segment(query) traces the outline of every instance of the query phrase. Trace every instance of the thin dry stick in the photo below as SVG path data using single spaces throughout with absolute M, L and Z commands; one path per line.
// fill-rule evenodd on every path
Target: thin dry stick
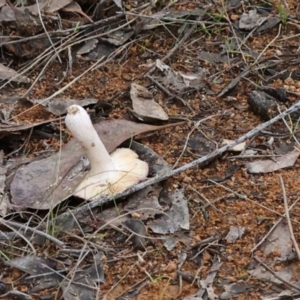
M 127 277 L 134 268 L 135 267 L 139 264 L 137 260 L 128 270 L 116 283 L 112 286 L 104 296 L 103 299 L 107 299 L 107 297 L 118 285 L 120 283 Z M 145 252 L 141 255 L 143 256 L 148 252 Z
M 291 221 L 289 214 L 289 209 L 287 201 L 286 193 L 282 176 L 280 174 L 279 177 L 282 190 L 284 203 L 285 213 L 288 226 L 290 232 L 291 238 L 292 241 L 296 252 L 298 256 L 299 261 L 300 259 L 300 251 L 297 242 L 295 238 Z
M 173 94 L 166 88 L 151 76 L 150 75 L 146 75 L 146 77 L 152 81 L 156 86 L 164 92 L 170 97 L 178 100 L 181 101 L 182 104 L 186 106 L 190 109 L 190 111 L 194 112 L 194 109 L 182 98 L 174 94 Z
M 141 290 L 144 286 L 148 284 L 149 281 L 147 280 L 148 278 L 148 276 L 147 276 L 143 278 L 129 287 L 115 298 L 118 299 L 128 299 L 127 297 L 123 297 L 128 293 L 130 293 L 130 291 L 137 290 Z M 130 296 L 129 298 L 131 298 Z
M 54 43 L 53 45 L 52 39 L 51 39 L 47 30 L 44 24 L 41 13 L 39 4 L 39 0 L 36 0 L 36 2 L 39 18 L 42 26 L 45 32 L 52 47 L 60 63 L 62 63 L 62 61 L 56 49 Z
M 298 146 L 300 146 L 300 144 L 297 138 L 292 130 L 285 119 L 283 118 L 282 120 L 286 126 L 291 135 Z M 277 105 L 277 110 L 278 108 L 279 113 L 281 113 L 281 110 L 279 105 Z
M 300 109 L 300 101 L 299 101 L 283 112 L 270 120 L 266 122 L 259 125 L 242 136 L 236 140 L 200 158 L 174 170 L 170 170 L 158 173 L 155 177 L 149 179 L 129 189 L 123 193 L 114 196 L 114 199 L 116 199 L 127 196 L 132 193 L 136 192 L 143 189 L 148 186 L 162 181 L 179 174 L 191 168 L 195 167 L 208 161 L 215 158 L 224 153 L 229 149 L 237 145 L 258 134 L 260 131 L 265 129 L 279 120 L 285 117 L 295 111 Z M 109 197 L 104 197 L 86 204 L 73 210 L 74 215 L 75 214 L 87 211 L 91 209 L 102 205 L 113 200 Z M 70 216 L 70 212 L 66 212 L 56 218 L 56 221 L 62 221 L 66 218 Z
M 276 35 L 272 41 L 269 41 L 271 42 L 266 45 L 266 46 L 256 59 L 254 63 L 252 64 L 254 65 L 256 64 L 264 53 L 271 45 L 273 43 L 279 38 L 281 31 L 281 24 L 279 24 L 278 34 Z
M 81 39 L 79 39 L 74 42 L 70 44 L 67 43 L 69 42 L 77 36 L 80 34 L 76 33 L 61 45 L 57 51 L 59 53 L 65 50 L 69 47 L 71 47 L 79 44 L 85 41 L 87 41 L 94 38 L 98 38 L 109 34 L 129 25 L 131 23 L 135 21 L 135 19 L 134 19 L 116 28 L 111 29 L 107 32 L 102 33 L 88 37 L 84 37 Z M 39 57 L 39 61 L 43 58 L 47 57 L 53 53 L 53 49 L 49 54 L 45 53 L 50 49 L 52 49 L 52 45 L 42 53 L 42 57 Z M 19 75 L 22 75 L 33 66 L 37 63 L 33 62 L 30 66 L 21 72 L 19 72 Z M 0 87 L 0 89 L 6 85 L 12 80 L 10 78 L 5 84 Z M 56 55 L 54 54 L 51 59 L 55 58 Z M 28 92 L 26 92 L 27 96 Z M 31 85 L 30 90 L 32 87 Z M 37 76 L 40 77 L 40 76 L 41 75 Z
M 124 217 L 125 216 L 130 215 L 134 212 L 137 212 L 147 210 L 151 210 L 157 212 L 166 216 L 169 218 L 172 225 L 176 227 L 175 223 L 173 221 L 167 213 L 154 208 L 150 208 L 145 207 L 145 208 L 136 209 L 133 211 L 128 212 L 118 216 L 108 221 L 103 225 L 93 232 L 93 236 L 102 230 L 111 223 L 115 221 Z M 164 240 L 167 238 L 165 237 L 153 237 L 141 235 L 133 231 L 126 226 L 126 229 L 132 233 L 133 234 L 139 237 L 154 240 Z
M 232 193 L 236 196 L 240 198 L 241 199 L 246 200 L 250 202 L 267 210 L 277 215 L 282 216 L 282 215 L 277 212 L 276 211 L 269 208 L 262 204 L 258 203 L 253 200 L 250 199 L 246 196 L 238 193 L 229 188 L 210 179 L 208 179 L 208 181 L 214 183 L 216 185 L 221 187 L 227 191 L 231 192 Z M 297 223 L 299 223 L 298 221 Z
M 298 291 L 300 291 L 300 288 L 297 286 L 287 281 L 283 278 L 282 278 L 267 265 L 258 258 L 259 257 L 254 256 L 254 259 L 266 269 L 275 277 L 281 281 L 288 286 L 293 288 L 297 290 Z
M 80 269 L 79 268 L 80 263 L 85 259 L 88 253 L 84 251 L 87 246 L 87 243 L 85 243 L 82 248 L 82 250 L 80 254 L 80 256 L 77 260 L 76 264 L 74 266 L 68 273 L 66 276 L 67 276 L 67 281 L 66 279 L 67 285 L 65 289 L 67 291 L 68 291 L 72 283 L 74 284 L 75 282 L 75 280 L 74 280 L 77 274 L 76 275 L 76 270 Z M 95 289 L 95 287 L 89 287 Z M 76 283 L 78 283 L 77 281 Z
M 7 227 L 8 228 L 12 230 L 16 235 L 20 237 L 25 241 L 26 241 L 26 242 L 32 250 L 34 255 L 36 255 L 36 250 L 32 244 L 26 237 L 16 230 L 10 225 L 6 222 L 8 221 L 1 218 L 0 219 L 0 223 L 1 223 Z
M 29 227 L 19 223 L 7 220 L 4 220 L 3 223 L 6 227 L 7 224 L 13 227 L 15 227 L 24 231 L 24 232 L 29 231 L 40 236 L 44 237 L 49 240 L 53 242 L 55 244 L 61 247 L 64 247 L 65 245 L 66 244 L 57 239 L 53 237 L 42 231 L 38 230 L 34 228 Z
M 95 287 L 91 286 L 93 285 L 82 283 L 84 282 L 71 282 L 72 279 L 70 279 L 59 270 L 59 271 L 52 268 L 47 265 L 43 264 L 44 270 L 50 270 L 48 271 L 53 273 L 51 274 L 55 274 L 59 276 L 61 280 L 62 278 L 64 282 L 70 282 L 71 285 L 72 283 L 77 285 L 80 286 L 90 289 L 96 290 L 99 288 Z M 63 282 L 59 281 L 58 280 L 59 286 L 61 286 Z M 47 274 L 49 273 L 44 272 Z
M 225 198 L 226 197 L 228 197 L 228 195 L 224 196 L 214 200 L 215 201 L 211 201 L 208 199 L 201 193 L 190 185 L 188 187 L 196 193 L 198 194 L 198 196 L 205 200 L 208 203 L 202 206 L 201 205 L 201 209 L 204 209 L 209 206 L 212 206 L 214 209 L 222 214 L 223 214 L 223 212 L 216 208 L 214 204 L 215 203 Z M 196 214 L 197 213 L 195 213 L 193 217 L 193 219 Z
M 183 155 L 187 148 L 190 137 L 196 129 L 199 129 L 200 124 L 205 121 L 211 119 L 215 117 L 221 116 L 223 114 L 218 114 L 216 115 L 212 115 L 200 120 L 196 122 L 194 122 L 194 126 L 192 130 L 188 133 L 184 146 L 178 158 L 174 164 L 172 168 L 174 169 L 178 164 Z
M 163 62 L 172 56 L 181 45 L 186 41 L 196 28 L 198 23 L 194 23 L 191 27 L 186 33 L 180 41 L 160 60 L 163 61 Z M 145 75 L 153 73 L 156 68 L 155 66 L 153 67 L 141 76 L 139 77 L 145 76 Z
M 116 21 L 118 21 L 126 14 L 122 13 L 119 13 L 119 14 L 109 17 L 105 19 L 102 19 L 92 24 L 87 24 L 76 27 L 78 31 L 83 29 L 87 29 L 92 28 L 90 27 L 96 28 L 96 26 L 101 28 L 109 25 Z M 14 39 L 9 41 L 0 42 L 0 46 L 7 45 L 15 44 L 32 40 L 38 40 L 38 39 L 46 37 L 46 33 L 43 33 L 28 37 L 23 37 L 17 40 L 15 40 L 16 37 L 13 37 Z M 52 31 L 48 32 L 49 35 L 53 35 L 55 37 L 60 37 L 58 36 L 66 37 L 66 34 L 75 32 L 74 31 L 74 27 L 69 29 L 60 30 Z M 11 36 L 1 36 L 4 38 L 11 38 Z M 295 37 L 297 36 L 296 34 Z
M 78 76 L 75 78 L 65 86 L 60 89 L 47 98 L 43 99 L 43 101 L 38 104 L 35 105 L 15 116 L 13 117 L 17 117 L 29 111 L 40 104 L 40 103 L 48 101 L 54 98 L 67 89 L 80 79 L 82 77 L 90 71 L 92 71 L 96 69 L 97 68 L 101 67 L 110 61 L 124 49 L 129 46 L 132 42 L 131 41 L 126 44 L 116 51 L 114 51 L 103 63 L 102 60 L 106 57 L 104 56 L 99 59 L 95 63 L 82 73 Z M 30 88 L 31 89 L 33 88 L 33 84 Z M 27 90 L 26 94 L 26 96 L 28 92 Z M 43 71 L 46 68 L 44 67 Z M 35 83 L 37 80 L 36 78 Z

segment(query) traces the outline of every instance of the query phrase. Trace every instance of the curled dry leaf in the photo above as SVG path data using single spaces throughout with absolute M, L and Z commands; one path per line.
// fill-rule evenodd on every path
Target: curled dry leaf
M 30 81 L 31 80 L 27 77 L 19 74 L 19 73 L 12 69 L 3 65 L 4 64 L 0 64 L 0 79 L 5 80 L 10 80 L 14 82 L 23 83 L 29 83 Z
M 153 232 L 161 234 L 173 233 L 178 230 L 182 229 L 185 230 L 189 230 L 190 226 L 189 214 L 187 201 L 184 195 L 183 190 L 176 190 L 167 194 L 165 199 L 162 198 L 161 201 L 169 201 L 173 204 L 171 206 L 160 219 L 156 219 L 148 223 L 148 226 Z
M 168 120 L 168 116 L 167 114 L 159 104 L 154 101 L 153 96 L 146 88 L 135 83 L 132 83 L 130 93 L 131 98 L 134 112 L 137 114 L 138 118 L 144 120 L 142 121 L 149 120 L 147 121 L 159 120 L 164 121 Z
M 57 116 L 59 116 L 67 113 L 67 108 L 71 105 L 77 104 L 83 106 L 91 105 L 92 104 L 96 104 L 99 100 L 92 98 L 88 98 L 79 100 L 73 99 L 69 99 L 55 98 L 45 101 L 44 99 L 40 100 L 27 100 L 32 103 L 37 104 L 39 104 L 45 107 L 48 111 Z
M 43 0 L 42 3 L 45 2 L 47 3 L 45 10 L 48 13 L 54 13 L 65 7 L 74 1 L 70 0 Z
M 273 160 L 259 160 L 252 162 L 247 163 L 246 165 L 247 171 L 254 174 L 257 173 L 267 173 L 272 172 L 285 168 L 293 166 L 295 163 L 300 154 L 300 150 L 296 149 L 286 154 Z
M 89 22 L 93 23 L 93 20 L 87 15 L 83 12 L 80 6 L 76 1 L 73 1 L 61 9 L 63 10 L 63 11 L 76 13 L 81 15 L 85 17 Z
M 241 17 L 239 23 L 239 28 L 242 29 L 250 30 L 262 23 L 266 18 L 263 17 L 258 14 L 256 9 L 252 9 L 254 10 L 250 10 L 248 14 L 244 12 Z
M 233 226 L 232 227 L 231 225 L 230 230 L 225 238 L 228 244 L 229 243 L 235 243 L 237 239 L 241 239 L 245 232 L 245 228 L 243 227 L 237 226 L 239 227 Z
M 128 220 L 127 220 L 122 224 L 126 227 L 133 233 L 133 244 L 135 249 L 138 250 L 144 251 L 146 248 L 146 242 L 145 238 L 147 237 L 147 231 L 145 225 L 140 220 L 130 219 Z
M 204 81 L 208 73 L 206 69 L 202 68 L 197 68 L 197 73 L 183 74 L 184 73 L 174 71 L 171 67 L 167 65 L 163 62 L 157 58 L 156 63 L 156 68 L 163 73 L 159 75 L 154 78 L 165 87 L 172 91 L 172 92 L 176 92 L 180 93 L 188 88 L 196 88 L 198 89 L 204 86 Z

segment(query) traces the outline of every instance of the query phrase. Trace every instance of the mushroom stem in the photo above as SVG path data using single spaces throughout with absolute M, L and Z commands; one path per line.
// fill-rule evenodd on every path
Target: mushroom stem
M 85 149 L 91 165 L 91 170 L 80 184 L 75 188 L 74 195 L 87 200 L 92 200 L 104 195 L 112 195 L 120 193 L 139 182 L 147 177 L 149 168 L 147 163 L 139 159 L 137 154 L 133 151 L 127 148 L 117 148 L 110 156 L 93 126 L 89 116 L 82 106 L 74 105 L 69 107 L 65 122 L 74 137 Z
M 92 176 L 98 175 L 103 172 L 115 171 L 115 167 L 112 159 L 110 155 L 106 149 L 94 127 L 88 114 L 85 109 L 78 105 L 71 105 L 68 110 L 68 114 L 65 120 L 66 125 L 71 132 L 74 138 L 83 146 L 86 151 L 86 154 L 90 162 L 91 168 L 89 175 Z

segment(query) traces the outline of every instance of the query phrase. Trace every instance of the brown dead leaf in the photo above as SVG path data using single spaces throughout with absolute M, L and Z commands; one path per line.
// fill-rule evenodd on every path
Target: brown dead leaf
M 3 7 L 2 8 L 0 14 L 0 22 L 2 23 L 4 21 L 9 22 L 14 21 L 16 20 L 15 15 L 13 11 L 10 7 L 6 6 L 5 6 Z
M 26 6 L 24 9 L 20 9 L 16 7 L 8 0 L 6 0 L 6 2 L 13 11 L 15 15 L 15 26 L 18 30 L 18 34 L 24 36 L 24 37 L 33 36 L 42 31 L 43 29 L 40 19 L 36 16 L 32 14 Z
M 45 9 L 46 12 L 50 13 L 54 13 L 65 7 L 72 2 L 74 1 L 70 0 L 44 0 L 40 2 L 43 3 L 47 3 L 47 5 Z
M 253 173 L 267 173 L 272 172 L 285 168 L 293 166 L 295 163 L 300 154 L 299 150 L 296 149 L 292 151 L 278 158 L 277 157 L 275 161 L 271 160 L 258 160 L 254 162 L 247 163 L 246 165 L 248 172 Z
M 64 11 L 71 12 L 80 14 L 86 18 L 89 22 L 94 23 L 92 19 L 83 12 L 80 6 L 76 1 L 73 1 L 61 9 Z
M 168 116 L 161 106 L 157 103 L 154 101 L 153 96 L 146 88 L 135 83 L 132 83 L 130 93 L 131 98 L 134 112 L 137 114 L 140 119 L 145 120 L 153 121 L 154 120 L 159 120 L 164 121 L 168 120 Z
M 0 64 L 0 79 L 5 80 L 9 80 L 20 83 L 29 83 L 30 81 L 30 79 L 28 77 L 21 75 L 16 71 L 10 68 L 5 66 L 2 64 Z
M 81 100 L 71 99 L 54 98 L 54 99 L 47 100 L 45 101 L 44 99 L 38 100 L 27 100 L 34 104 L 39 104 L 45 107 L 47 111 L 48 111 L 57 116 L 60 116 L 67 113 L 67 108 L 75 103 L 84 107 L 88 105 L 95 104 L 100 100 L 98 100 L 93 98 L 79 99 Z

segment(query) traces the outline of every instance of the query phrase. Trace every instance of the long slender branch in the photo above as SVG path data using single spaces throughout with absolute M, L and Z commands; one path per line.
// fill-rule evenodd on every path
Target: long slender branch
M 284 204 L 286 219 L 290 233 L 293 244 L 299 260 L 300 260 L 300 252 L 299 247 L 296 240 L 293 229 L 292 224 L 289 213 L 288 201 L 287 199 L 286 192 L 282 176 L 280 174 L 279 177 L 282 190 L 283 196 Z

